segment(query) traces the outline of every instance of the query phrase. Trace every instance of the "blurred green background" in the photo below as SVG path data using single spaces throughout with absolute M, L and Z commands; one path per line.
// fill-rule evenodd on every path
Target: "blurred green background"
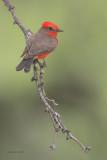
M 105 160 L 107 157 L 107 153 L 106 149 L 107 145 L 107 1 L 105 0 L 56 0 L 52 1 L 46 0 L 45 1 L 41 0 L 10 0 L 16 7 L 17 14 L 25 25 L 35 32 L 39 29 L 41 23 L 44 21 L 50 20 L 59 24 L 64 31 L 65 32 L 59 35 L 60 43 L 59 47 L 47 59 L 47 67 L 45 70 L 45 85 L 47 93 L 50 97 L 55 98 L 60 105 L 55 108 L 62 116 L 62 118 L 66 126 L 84 143 L 92 146 L 92 150 L 87 154 L 82 152 L 78 145 L 71 141 L 66 141 L 64 135 L 57 135 L 55 142 L 57 147 L 54 152 L 50 151 L 49 146 L 54 140 L 54 131 L 49 116 L 44 111 L 44 107 L 40 100 L 34 83 L 29 82 L 32 76 L 32 72 L 28 74 L 21 72 L 16 72 L 15 69 L 20 60 L 20 56 L 24 48 L 25 44 L 24 38 L 18 27 L 13 25 L 12 17 L 5 6 L 0 1 L 0 159 L 3 160 L 30 160 L 28 159 L 37 160 L 63 160 L 67 159 L 78 160 Z

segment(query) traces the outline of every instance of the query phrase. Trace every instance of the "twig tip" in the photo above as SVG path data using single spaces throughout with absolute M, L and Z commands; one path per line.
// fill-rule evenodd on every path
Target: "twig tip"
M 56 145 L 55 144 L 51 144 L 49 147 L 53 152 L 56 148 Z
M 84 148 L 84 152 L 87 153 L 91 150 L 92 147 L 91 146 L 87 146 Z

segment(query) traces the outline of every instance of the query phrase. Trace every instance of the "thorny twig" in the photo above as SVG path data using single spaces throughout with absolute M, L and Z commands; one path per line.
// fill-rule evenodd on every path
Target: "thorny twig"
M 76 137 L 72 135 L 71 131 L 68 130 L 64 125 L 60 117 L 60 114 L 55 111 L 54 110 L 50 104 L 49 103 L 46 96 L 45 96 L 43 91 L 44 89 L 44 84 L 43 86 L 44 79 L 43 81 L 43 76 L 40 75 L 43 74 L 43 67 L 40 63 L 40 62 L 38 63 L 38 61 L 35 61 L 34 66 L 34 70 L 33 68 L 34 73 L 34 77 L 33 79 L 35 80 L 38 90 L 38 92 L 42 101 L 46 108 L 46 112 L 48 112 L 52 120 L 55 131 L 56 132 L 60 132 L 60 131 L 66 135 L 66 138 L 67 140 L 70 139 L 74 140 L 77 144 L 79 144 L 81 148 L 85 151 L 91 150 L 90 149 L 90 147 L 87 147 L 82 144 Z M 38 68 L 37 69 L 37 64 L 39 65 L 40 69 L 40 72 L 38 76 L 37 72 Z
M 76 137 L 72 135 L 71 131 L 66 128 L 63 123 L 60 117 L 60 114 L 55 111 L 52 106 L 54 106 L 59 105 L 54 101 L 56 100 L 50 99 L 46 96 L 46 94 L 44 88 L 44 78 L 43 80 L 44 74 L 44 65 L 39 62 L 40 61 L 35 60 L 33 66 L 33 76 L 32 80 L 36 82 L 36 84 L 38 91 L 40 97 L 45 107 L 45 111 L 49 113 L 50 116 L 53 123 L 54 128 L 56 133 L 61 131 L 64 135 L 65 134 L 67 140 L 71 139 L 77 143 L 84 151 L 86 151 L 90 150 L 90 147 L 88 147 L 82 144 Z M 16 15 L 16 13 L 14 9 L 15 7 L 11 4 L 9 0 L 2 0 L 10 12 L 13 18 L 14 22 L 14 24 L 17 24 L 19 28 L 20 28 L 23 33 L 25 37 L 26 42 L 26 44 L 29 38 L 33 33 L 23 25 L 19 19 Z M 37 73 L 38 71 L 38 65 L 39 67 L 39 74 Z
M 56 100 L 52 99 L 51 99 L 46 96 L 46 93 L 44 87 L 44 69 L 46 65 L 44 60 L 43 63 L 40 63 L 40 62 L 36 60 L 36 61 L 33 62 L 37 62 L 39 64 L 40 68 L 40 82 L 42 89 L 43 95 L 44 93 L 45 99 L 49 102 L 50 102 L 55 106 L 59 105 L 54 101 Z

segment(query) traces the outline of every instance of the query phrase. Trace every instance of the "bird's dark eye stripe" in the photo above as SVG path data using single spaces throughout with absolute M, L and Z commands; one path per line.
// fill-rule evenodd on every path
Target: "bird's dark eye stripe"
M 48 27 L 49 30 L 54 30 L 52 27 Z

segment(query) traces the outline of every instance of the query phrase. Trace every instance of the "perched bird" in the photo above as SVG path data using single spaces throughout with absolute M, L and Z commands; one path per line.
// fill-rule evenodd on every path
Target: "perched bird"
M 57 36 L 58 32 L 63 32 L 63 30 L 61 30 L 59 26 L 52 22 L 49 22 L 47 21 L 43 23 L 41 27 L 37 33 L 31 35 L 28 41 L 28 43 L 23 52 L 21 56 L 22 57 L 23 57 L 22 61 L 20 63 L 16 68 L 16 71 L 20 71 L 24 69 L 25 72 L 29 72 L 32 64 L 35 58 L 36 59 L 43 59 L 47 57 L 50 52 L 51 52 L 57 47 L 58 43 Z

